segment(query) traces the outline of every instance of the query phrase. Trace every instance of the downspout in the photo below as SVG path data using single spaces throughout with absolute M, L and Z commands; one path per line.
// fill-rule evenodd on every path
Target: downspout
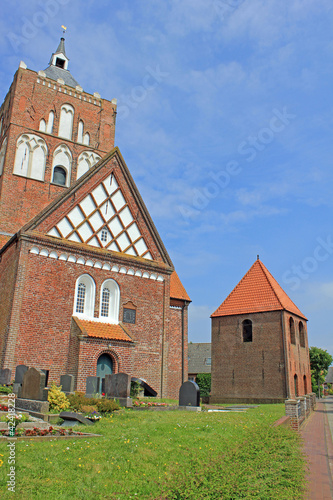
M 287 349 L 286 340 L 285 329 L 284 324 L 283 311 L 281 311 L 281 321 L 283 340 L 284 359 L 285 365 L 285 375 L 286 391 L 287 399 L 291 398 L 290 397 L 289 382 L 289 367 L 287 357 Z

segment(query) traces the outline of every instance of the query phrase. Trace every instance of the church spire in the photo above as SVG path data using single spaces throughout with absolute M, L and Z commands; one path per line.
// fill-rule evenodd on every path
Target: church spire
M 67 57 L 65 49 L 65 38 L 61 37 L 58 47 L 56 52 L 52 53 L 49 65 L 44 71 L 47 77 L 57 81 L 59 79 L 63 80 L 65 84 L 75 88 L 75 87 L 79 85 L 77 81 L 73 77 L 70 73 L 68 69 L 69 58 Z

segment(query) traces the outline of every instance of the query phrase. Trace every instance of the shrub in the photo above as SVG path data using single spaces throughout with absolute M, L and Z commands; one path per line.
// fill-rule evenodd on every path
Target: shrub
M 70 406 L 70 403 L 68 399 L 65 394 L 61 391 L 61 386 L 56 386 L 53 382 L 49 391 L 48 396 L 48 400 L 50 404 L 50 410 L 52 411 L 59 412 L 67 410 Z
M 134 398 L 138 397 L 139 394 L 142 389 L 142 387 L 140 383 L 136 381 L 131 381 L 130 397 Z
M 200 396 L 202 397 L 209 396 L 211 388 L 211 373 L 199 373 L 196 378 L 196 382 L 200 389 Z
M 83 413 L 88 414 L 94 412 L 98 411 L 97 410 L 97 406 L 95 405 L 96 406 L 90 405 L 82 405 L 82 407 L 81 408 Z
M 114 400 L 102 399 L 100 400 L 98 400 L 98 402 L 96 404 L 98 411 L 102 413 L 109 413 L 120 409 L 119 405 Z
M 94 398 L 87 398 L 84 393 L 80 392 L 75 392 L 75 394 L 72 394 L 68 396 L 69 402 L 70 402 L 70 406 L 73 411 L 79 412 L 83 411 L 82 408 L 84 406 L 96 406 L 96 404 L 98 400 Z
M 0 393 L 3 393 L 8 394 L 13 392 L 13 387 L 11 386 L 0 385 Z

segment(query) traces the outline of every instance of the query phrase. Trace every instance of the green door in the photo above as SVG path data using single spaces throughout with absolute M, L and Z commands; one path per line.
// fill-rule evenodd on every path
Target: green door
M 99 392 L 102 392 L 102 379 L 105 378 L 105 375 L 112 374 L 113 370 L 113 363 L 111 357 L 107 354 L 103 354 L 98 358 L 97 365 L 97 377 L 100 377 L 100 385 Z

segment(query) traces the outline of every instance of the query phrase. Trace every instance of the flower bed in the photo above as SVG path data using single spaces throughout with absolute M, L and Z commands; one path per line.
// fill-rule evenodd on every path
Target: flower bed
M 148 402 L 136 400 L 132 404 L 133 407 L 164 407 L 169 406 L 165 403 L 162 403 Z
M 60 436 L 79 435 L 83 435 L 83 433 L 74 431 L 70 428 L 65 429 L 59 428 L 55 428 L 51 426 L 46 429 L 43 429 L 36 427 L 32 429 L 21 429 L 19 428 L 15 430 L 15 437 L 19 437 L 24 436 L 28 437 L 39 436 Z M 5 437 L 9 437 L 9 429 L 7 430 L 0 430 L 1 435 Z

